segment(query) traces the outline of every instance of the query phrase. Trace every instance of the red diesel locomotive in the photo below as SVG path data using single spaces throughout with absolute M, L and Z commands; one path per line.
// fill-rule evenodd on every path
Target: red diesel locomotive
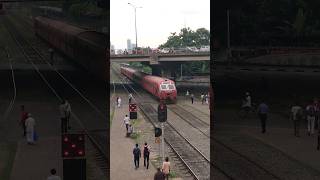
M 174 103 L 176 102 L 177 92 L 174 81 L 173 81 L 169 79 L 156 76 L 149 75 L 145 73 L 126 67 L 121 67 L 121 73 L 127 77 L 131 80 L 143 87 L 143 89 L 144 89 L 156 97 L 156 98 L 160 100 L 164 100 L 168 102 Z

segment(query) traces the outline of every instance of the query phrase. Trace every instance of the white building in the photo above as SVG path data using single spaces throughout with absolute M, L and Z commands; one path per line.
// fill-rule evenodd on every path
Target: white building
M 132 50 L 132 46 L 131 41 L 130 39 L 127 39 L 127 48 L 128 52 L 130 50 Z

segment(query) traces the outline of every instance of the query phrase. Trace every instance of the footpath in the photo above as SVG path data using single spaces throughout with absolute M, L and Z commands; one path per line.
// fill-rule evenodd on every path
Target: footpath
M 122 108 L 115 108 L 115 110 L 111 126 L 110 138 L 110 172 L 112 180 L 124 180 L 122 179 L 133 180 L 139 179 L 148 180 L 153 180 L 154 175 L 156 172 L 156 168 L 149 161 L 149 169 L 143 166 L 143 156 L 140 160 L 140 165 L 138 169 L 135 169 L 133 158 L 133 154 L 132 152 L 135 145 L 134 140 L 125 136 L 126 130 L 123 120 L 126 114 L 130 115 L 129 114 L 128 109 L 128 104 L 123 102 L 126 102 L 128 98 L 122 97 Z M 143 144 L 138 144 L 142 152 L 143 154 Z M 114 104 L 112 101 L 110 105 Z

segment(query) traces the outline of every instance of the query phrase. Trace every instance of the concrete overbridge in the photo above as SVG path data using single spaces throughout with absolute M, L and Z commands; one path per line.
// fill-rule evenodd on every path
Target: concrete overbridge
M 203 61 L 210 61 L 210 52 L 196 52 L 198 53 L 194 53 L 172 54 L 158 54 L 138 55 L 134 54 L 126 55 L 114 55 L 110 56 L 110 61 L 113 62 L 141 62 L 143 63 L 151 66 L 153 75 L 160 75 L 162 70 L 166 71 L 166 73 L 168 73 L 172 74 L 181 64 L 186 62 Z

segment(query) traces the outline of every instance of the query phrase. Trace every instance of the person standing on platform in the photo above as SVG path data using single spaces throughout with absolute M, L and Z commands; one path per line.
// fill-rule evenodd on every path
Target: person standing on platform
M 302 109 L 300 105 L 299 107 L 299 103 L 295 102 L 296 103 L 292 106 L 291 111 L 291 119 L 293 120 L 294 126 L 294 134 L 296 137 L 300 137 L 299 132 L 300 120 L 301 122 L 302 116 Z
M 70 123 L 71 111 L 71 107 L 70 103 L 66 100 L 65 101 L 65 106 L 66 114 L 66 118 L 67 128 L 70 129 L 71 129 Z
M 68 119 L 70 115 L 67 114 L 70 114 L 68 107 L 68 102 L 67 104 L 66 100 L 62 100 L 62 101 L 59 107 L 61 119 L 61 129 L 62 133 L 67 133 L 68 127 Z
M 131 93 L 129 95 L 129 103 L 130 105 L 133 97 Z
M 186 92 L 186 97 L 188 97 L 190 95 L 188 89 Z
M 135 145 L 137 146 L 133 149 L 134 161 L 135 167 L 136 169 L 139 168 L 139 163 L 141 156 L 141 151 L 139 147 L 138 148 L 138 144 Z
M 29 113 L 28 112 L 28 117 L 25 121 L 26 131 L 26 136 L 28 144 L 34 144 L 34 133 L 35 121 L 31 114 Z
M 162 167 L 162 172 L 164 173 L 167 180 L 169 179 L 170 168 L 170 164 L 169 159 L 167 156 L 165 159 L 165 162 L 163 162 Z
M 25 106 L 23 105 L 21 105 L 21 116 L 20 123 L 22 127 L 23 131 L 23 135 L 25 138 L 26 134 L 26 130 L 25 121 L 28 117 L 28 114 L 25 110 Z
M 52 174 L 49 176 L 48 176 L 47 180 L 61 180 L 61 178 L 60 177 L 56 175 L 56 170 L 55 169 L 51 169 L 50 173 Z
M 120 97 L 118 97 L 118 102 L 117 100 L 118 104 L 118 108 L 122 107 L 121 106 L 121 101 L 122 101 Z
M 191 94 L 191 102 L 193 105 L 194 101 L 194 96 L 195 95 Z
M 269 109 L 269 108 L 265 102 L 263 102 L 258 106 L 258 110 L 257 110 L 259 118 L 260 118 L 262 130 L 262 133 L 265 133 L 266 131 L 266 126 L 267 116 Z
M 128 132 L 129 124 L 130 124 L 130 120 L 127 114 L 126 116 L 125 114 L 124 123 L 126 127 L 126 132 Z
M 314 105 L 315 104 L 310 103 L 306 108 L 307 120 L 307 126 L 308 132 L 308 136 L 310 136 L 310 132 L 313 136 L 314 132 L 315 119 L 316 113 L 316 109 Z
M 146 142 L 145 142 L 143 154 L 144 154 L 144 168 L 145 166 L 148 170 L 149 164 L 149 158 L 150 152 L 150 148 L 147 144 Z
M 161 170 L 158 166 L 157 171 L 154 176 L 154 180 L 165 180 L 165 175 L 162 171 L 161 173 Z

